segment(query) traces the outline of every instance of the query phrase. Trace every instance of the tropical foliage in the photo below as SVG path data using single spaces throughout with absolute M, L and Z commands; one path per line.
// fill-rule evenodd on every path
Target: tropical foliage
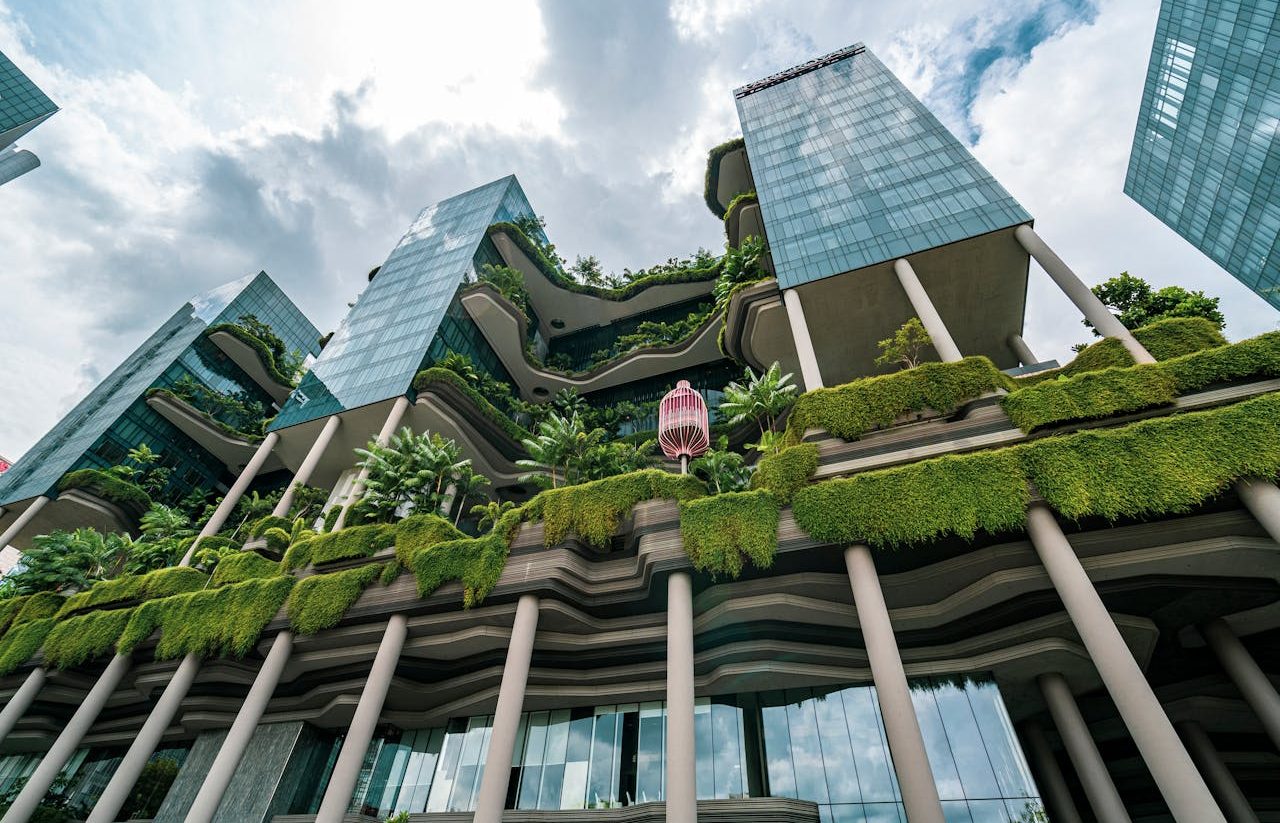
M 753 447 L 762 452 L 772 452 L 781 446 L 777 425 L 779 417 L 788 409 L 795 398 L 796 386 L 791 382 L 792 374 L 782 374 L 779 364 L 775 362 L 765 371 L 757 376 L 749 366 L 745 370 L 743 383 L 731 382 L 724 388 L 723 397 L 719 409 L 732 426 L 748 421 L 754 422 L 759 428 L 760 439 Z
M 391 522 L 400 513 L 408 511 L 432 513 L 440 511 L 448 502 L 447 497 L 452 486 L 463 499 L 476 493 L 489 480 L 474 472 L 469 459 L 464 459 L 458 443 L 434 433 L 416 434 L 406 426 L 391 437 L 386 447 L 371 441 L 367 448 L 355 450 L 360 457 L 359 467 L 368 471 L 365 496 L 361 502 L 377 522 Z
M 1207 319 L 1220 329 L 1225 325 L 1225 318 L 1219 308 L 1220 298 L 1206 296 L 1203 291 L 1186 289 L 1176 285 L 1155 289 L 1147 281 L 1123 271 L 1121 274 L 1093 287 L 1092 291 L 1117 317 L 1126 328 L 1135 329 L 1159 320 L 1175 317 L 1199 317 Z M 1092 329 L 1092 324 L 1085 320 L 1084 324 Z M 1100 336 L 1095 328 L 1093 333 Z

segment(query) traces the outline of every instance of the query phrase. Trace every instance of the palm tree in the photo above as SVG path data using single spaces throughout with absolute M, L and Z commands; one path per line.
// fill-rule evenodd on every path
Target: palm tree
M 690 472 L 714 487 L 715 494 L 733 491 L 740 491 L 746 488 L 752 472 L 751 467 L 746 466 L 742 455 L 728 449 L 727 438 L 721 435 L 717 444 L 717 448 L 709 451 L 690 464 Z
M 791 381 L 791 373 L 782 374 L 779 365 L 776 361 L 763 373 L 757 376 L 750 367 L 746 368 L 744 376 L 746 386 L 733 381 L 724 388 L 724 397 L 720 405 L 721 412 L 727 416 L 732 426 L 747 420 L 754 420 L 759 427 L 762 439 L 766 438 L 766 433 L 774 430 L 777 418 L 788 408 L 794 399 L 796 387 Z
M 578 482 L 578 469 L 583 457 L 589 449 L 603 440 L 604 432 L 598 429 L 588 432 L 584 430 L 580 417 L 576 414 L 566 417 L 553 413 L 539 425 L 537 436 L 521 441 L 530 458 L 516 461 L 518 466 L 541 471 L 522 476 L 521 481 L 545 485 L 549 481 L 551 488 Z
M 484 486 L 489 484 L 488 478 L 475 472 L 472 468 L 469 459 L 465 466 L 453 479 L 454 493 L 458 500 L 458 510 L 453 521 L 456 528 L 462 513 L 465 509 L 465 504 L 468 496 L 478 492 Z

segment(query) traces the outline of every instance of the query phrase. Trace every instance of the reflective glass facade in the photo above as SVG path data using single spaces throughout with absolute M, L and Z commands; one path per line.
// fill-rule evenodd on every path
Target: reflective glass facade
M 221 463 L 145 404 L 145 394 L 150 387 L 170 385 L 185 374 L 219 391 L 261 396 L 261 391 L 241 371 L 203 338 L 203 332 L 212 325 L 234 322 L 248 313 L 271 325 L 288 348 L 314 354 L 318 352 L 318 332 L 266 273 L 257 273 L 201 294 L 185 304 L 44 436 L 11 469 L 0 476 L 0 505 L 49 493 L 67 471 L 87 467 L 106 468 L 119 462 L 127 451 L 143 442 L 162 454 L 162 463 L 172 468 L 172 495 L 179 498 L 197 484 L 210 488 L 221 482 L 224 469 Z
M 0 52 L 0 150 L 7 146 L 44 118 L 56 111 L 57 107 L 44 92 L 37 87 L 10 59 Z
M 423 363 L 461 284 L 475 277 L 475 260 L 487 228 L 494 223 L 534 215 L 515 177 L 509 176 L 430 206 L 421 212 L 347 316 L 273 424 L 275 430 L 406 394 Z
M 1124 189 L 1128 195 L 1237 279 L 1280 308 L 1280 2 L 1267 0 L 1220 3 L 1209 0 L 1163 0 L 1160 11 Z
M 858 45 L 737 90 L 737 108 L 780 287 L 791 287 L 1032 220 L 1030 216 L 970 153 L 869 50 Z
M 854 686 L 841 689 L 804 689 L 699 699 L 695 708 L 696 786 L 700 800 L 768 796 L 800 798 L 818 803 L 822 823 L 906 822 L 873 686 Z M 521 718 L 506 806 L 518 809 L 566 809 L 607 808 L 663 800 L 665 705 L 654 702 L 525 713 Z M 1024 819 L 1028 809 L 1040 808 L 1038 795 L 996 686 L 989 682 L 920 681 L 912 684 L 912 695 L 948 823 L 1005 823 Z M 368 753 L 351 811 L 381 817 L 400 812 L 473 811 L 492 724 L 490 715 L 451 720 L 446 727 L 403 732 L 377 740 Z

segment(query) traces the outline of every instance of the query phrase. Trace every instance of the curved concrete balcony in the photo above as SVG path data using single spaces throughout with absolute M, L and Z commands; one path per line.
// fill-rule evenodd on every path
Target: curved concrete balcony
M 708 167 L 706 176 L 707 190 L 703 193 L 708 206 L 718 217 L 723 217 L 734 198 L 741 194 L 756 190 L 750 167 L 749 159 L 743 142 L 740 138 L 712 149 L 708 157 Z
M 673 346 L 640 349 L 581 373 L 566 374 L 536 367 L 527 359 L 525 349 L 527 321 L 521 312 L 493 288 L 485 284 L 478 284 L 462 295 L 462 303 L 519 387 L 522 396 L 528 400 L 543 400 L 562 389 L 572 388 L 584 394 L 722 359 L 717 342 L 720 315 L 714 315 L 689 338 Z
M 490 238 L 508 266 L 524 274 L 525 287 L 540 322 L 539 330 L 544 339 L 548 340 L 587 328 L 602 326 L 640 313 L 711 294 L 716 279 L 682 283 L 657 284 L 644 288 L 625 300 L 612 300 L 566 289 L 552 281 L 505 229 L 495 229 L 490 234 Z
M 280 383 L 271 373 L 263 363 L 257 351 L 250 345 L 230 333 L 223 331 L 214 331 L 208 335 L 208 339 L 224 353 L 257 385 L 261 388 L 279 405 L 283 405 L 294 387 L 290 385 Z
M 21 551 L 30 548 L 33 537 L 57 531 L 73 531 L 87 526 L 102 533 L 123 532 L 138 536 L 138 520 L 142 512 L 110 501 L 82 488 L 73 488 L 61 492 L 39 511 L 29 523 L 10 541 L 10 545 Z M 0 532 L 8 527 L 36 498 L 23 501 L 16 501 L 6 505 L 4 513 L 0 515 Z
M 220 460 L 233 471 L 238 471 L 245 466 L 259 447 L 260 438 L 251 439 L 219 424 L 211 417 L 175 395 L 165 392 L 151 394 L 147 399 L 147 405 L 179 429 L 204 449 Z M 263 473 L 284 467 L 279 458 L 273 453 L 262 469 Z
M 774 362 L 778 362 L 784 371 L 799 374 L 799 363 L 784 304 L 776 280 L 770 279 L 741 289 L 730 299 L 725 315 L 724 348 L 727 354 L 759 371 L 766 369 Z
M 752 236 L 765 237 L 765 228 L 761 208 L 757 198 L 743 198 L 732 205 L 725 217 L 725 223 L 727 239 L 731 246 L 738 248 L 745 239 Z

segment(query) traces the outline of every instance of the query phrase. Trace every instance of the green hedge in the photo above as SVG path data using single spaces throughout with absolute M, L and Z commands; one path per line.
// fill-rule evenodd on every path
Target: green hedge
M 13 627 L 0 638 L 0 676 L 5 676 L 12 673 L 33 657 L 57 622 L 50 617 L 33 620 Z
M 961 455 L 950 455 L 903 466 L 879 470 L 810 485 L 796 493 L 792 511 L 798 525 L 815 539 L 835 543 L 863 542 L 879 548 L 922 544 L 951 534 L 971 538 L 979 531 L 995 533 L 1021 527 L 1029 495 L 1017 452 L 1009 449 Z
M 704 200 L 708 207 L 717 218 L 724 218 L 726 212 L 719 202 L 717 194 L 721 161 L 725 155 L 737 149 L 745 147 L 745 141 L 742 137 L 729 140 L 712 148 L 709 153 L 704 183 Z
M 370 584 L 379 577 L 383 569 L 382 564 L 371 564 L 329 574 L 317 574 L 301 579 L 289 594 L 286 607 L 292 629 L 300 635 L 310 635 L 335 626 Z
M 1208 349 L 1162 362 L 1160 366 L 1174 381 L 1181 395 L 1204 389 L 1212 385 L 1261 377 L 1280 377 L 1280 332 L 1271 332 L 1237 343 Z
M 209 583 L 210 587 L 218 587 L 242 582 L 251 579 L 269 578 L 281 575 L 283 571 L 280 563 L 266 558 L 253 551 L 243 551 L 221 559 L 215 568 Z
M 371 524 L 344 528 L 338 531 L 317 535 L 301 540 L 289 547 L 283 558 L 282 565 L 285 570 L 291 570 L 307 566 L 340 560 L 367 557 L 394 545 L 396 536 L 396 526 L 392 524 Z
M 1125 368 L 1112 367 L 1071 377 L 1047 381 L 1013 392 L 1002 398 L 1002 406 L 1014 424 L 1026 432 L 1052 424 L 1097 419 L 1172 404 L 1178 394 L 1176 383 L 1157 363 Z
M 159 629 L 161 635 L 155 650 L 155 660 L 171 659 L 191 654 L 207 657 L 222 656 L 239 658 L 252 649 L 262 632 L 279 611 L 296 581 L 292 576 L 279 576 L 254 580 L 146 602 L 135 608 L 117 646 L 121 652 L 129 652 Z
M 766 489 L 772 491 L 783 504 L 790 503 L 795 492 L 806 485 L 818 467 L 819 451 L 816 444 L 808 443 L 801 443 L 762 457 L 758 462 L 756 470 L 751 477 L 751 488 L 756 489 Z
M 62 595 L 47 591 L 8 598 L 0 602 L 0 636 L 11 626 L 15 626 L 35 620 L 52 617 L 60 610 L 65 600 Z
M 693 475 L 676 475 L 657 469 L 647 469 L 582 484 L 543 491 L 523 508 L 525 520 L 543 520 L 545 533 L 544 540 L 548 546 L 560 543 L 573 533 L 593 547 L 606 548 L 622 520 L 638 502 L 657 499 L 687 500 L 705 495 L 705 485 Z
M 132 615 L 133 609 L 95 611 L 59 620 L 44 640 L 42 650 L 45 662 L 49 665 L 61 670 L 73 667 L 90 660 L 96 659 L 112 653 Z
M 412 515 L 399 522 L 396 526 L 395 549 L 397 560 L 404 566 L 410 565 L 414 554 L 420 550 L 444 541 L 464 539 L 468 536 L 459 530 L 446 519 L 438 515 L 428 513 Z
M 66 473 L 59 482 L 58 491 L 78 489 L 120 506 L 136 516 L 141 516 L 150 506 L 152 501 L 147 493 L 140 487 L 133 483 L 96 469 L 82 469 Z
M 159 569 L 139 575 L 132 575 L 97 581 L 88 589 L 67 598 L 56 616 L 60 618 L 90 609 L 126 602 L 165 597 L 202 588 L 207 584 L 209 578 L 203 573 L 193 568 L 177 566 Z
M 1227 344 L 1217 325 L 1203 317 L 1175 318 L 1155 321 L 1134 331 L 1134 336 L 1157 361 L 1167 360 L 1194 352 Z
M 749 203 L 759 203 L 757 192 L 756 194 L 755 190 L 741 193 L 732 198 L 725 211 L 722 219 L 725 225 L 727 239 L 732 242 L 733 238 L 728 237 L 729 225 L 730 218 L 739 207 Z
M 496 584 L 501 575 L 509 553 L 508 538 L 496 531 L 482 537 L 445 541 L 415 552 L 409 565 L 415 576 L 419 597 L 427 597 L 447 581 L 460 580 L 464 590 L 463 606 L 469 608 L 480 603 Z
M 806 392 L 797 399 L 788 418 L 787 437 L 789 442 L 799 442 L 807 428 L 822 428 L 842 439 L 855 440 L 877 426 L 887 426 L 904 414 L 932 409 L 943 414 L 953 413 L 965 403 L 1007 385 L 1007 379 L 986 357 L 969 357 L 954 363 L 929 362 L 900 372 L 861 379 L 839 386 Z
M 254 350 L 269 377 L 278 385 L 292 388 L 294 384 L 292 377 L 284 375 L 280 370 L 270 349 L 267 344 L 238 324 L 230 323 L 222 323 L 210 327 L 205 331 L 206 336 L 221 332 L 229 334 Z
M 447 384 L 456 388 L 468 397 L 482 416 L 499 426 L 503 431 L 517 443 L 533 436 L 498 409 L 463 378 L 451 370 L 441 367 L 432 367 L 419 372 L 412 381 L 412 387 L 415 392 L 422 392 L 435 383 Z
M 259 538 L 263 537 L 269 529 L 276 528 L 283 530 L 287 533 L 291 532 L 293 525 L 293 521 L 286 517 L 271 515 L 267 515 L 253 522 L 248 529 L 249 534 L 254 538 Z
M 756 568 L 765 569 L 771 567 L 777 548 L 777 535 L 781 505 L 779 498 L 768 490 L 732 492 L 680 502 L 680 526 L 685 550 L 695 569 L 719 576 L 738 577 L 749 560 Z

